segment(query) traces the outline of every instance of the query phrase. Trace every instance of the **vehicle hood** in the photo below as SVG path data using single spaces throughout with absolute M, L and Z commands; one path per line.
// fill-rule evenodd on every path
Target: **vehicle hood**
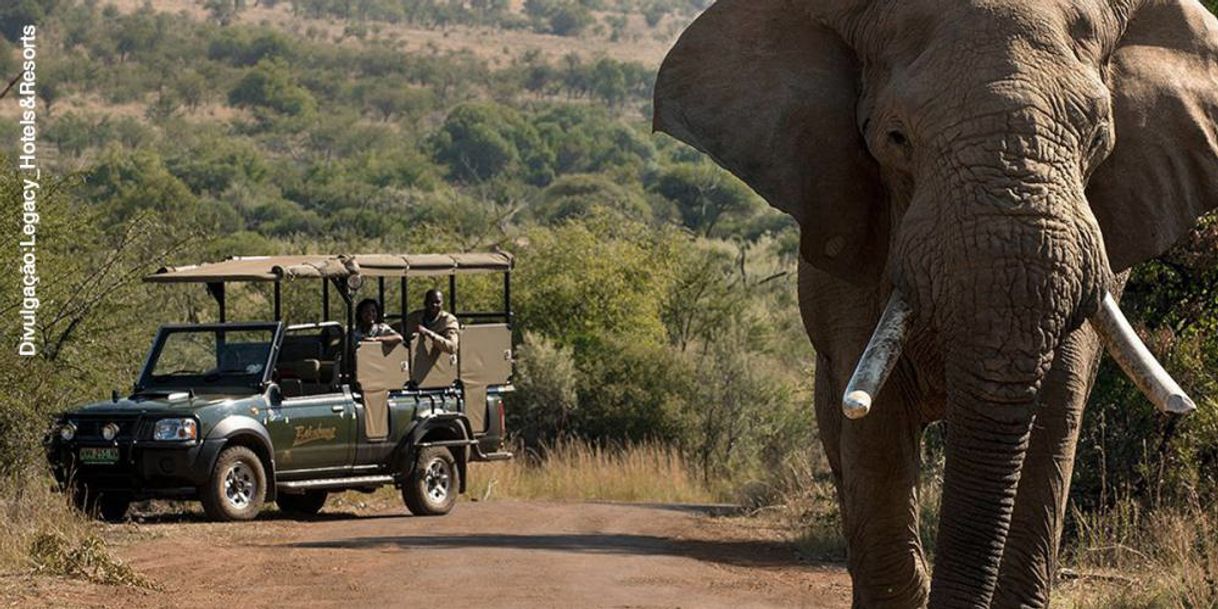
M 247 394 L 214 394 L 192 395 L 186 391 L 160 392 L 148 392 L 115 401 L 110 400 L 88 404 L 69 411 L 65 414 L 81 414 L 86 415 L 99 414 L 134 414 L 176 413 L 189 414 L 204 408 L 222 405 L 239 406 L 241 402 L 261 401 L 261 396 Z

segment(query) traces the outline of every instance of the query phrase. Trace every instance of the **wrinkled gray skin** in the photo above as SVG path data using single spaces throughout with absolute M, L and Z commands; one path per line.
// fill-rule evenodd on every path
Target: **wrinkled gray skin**
M 818 352 L 815 411 L 839 491 L 856 607 L 1042 607 L 1049 594 L 1082 409 L 1094 378 L 1101 347 L 1086 321 L 1106 289 L 1118 295 L 1120 272 L 1165 250 L 1218 201 L 1218 23 L 1194 0 L 890 0 L 720 0 L 689 28 L 665 60 L 656 85 L 655 126 L 711 155 L 801 225 L 800 299 L 807 330 Z M 840 398 L 888 296 L 895 288 L 912 304 L 915 320 L 909 345 L 868 417 L 848 421 L 841 415 Z M 929 577 L 917 534 L 918 452 L 923 427 L 941 417 L 947 422 L 947 457 L 935 572 Z

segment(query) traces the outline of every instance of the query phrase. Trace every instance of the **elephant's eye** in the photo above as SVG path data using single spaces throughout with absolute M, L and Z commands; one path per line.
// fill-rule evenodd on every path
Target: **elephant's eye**
M 895 145 L 903 147 L 908 144 L 908 139 L 904 133 L 898 130 L 890 130 L 887 135 L 889 142 Z
M 1108 136 L 1107 124 L 1100 124 L 1097 127 L 1092 137 L 1088 149 L 1089 155 L 1094 155 L 1100 152 L 1106 144 Z

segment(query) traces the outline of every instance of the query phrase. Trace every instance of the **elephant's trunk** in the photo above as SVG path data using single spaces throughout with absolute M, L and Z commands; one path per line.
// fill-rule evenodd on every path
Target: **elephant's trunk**
M 966 404 L 954 398 L 947 420 L 946 457 L 935 572 L 931 587 L 930 608 L 988 608 L 996 586 L 1003 551 L 1010 526 L 1021 468 L 1028 445 L 1032 420 L 1032 402 L 1017 404 L 999 402 L 1002 406 Z
M 988 608 L 996 586 L 1041 385 L 1050 369 L 1060 339 L 1094 312 L 1106 279 L 1099 265 L 1106 262 L 1092 235 L 1072 219 L 1027 209 L 1024 200 L 1016 200 L 1011 209 L 991 208 L 975 203 L 958 208 L 963 238 L 942 243 L 935 274 L 904 273 L 904 287 L 918 291 L 914 300 L 919 340 L 938 342 L 946 401 L 944 416 L 947 431 L 943 490 L 934 574 L 931 581 L 930 608 Z
M 947 390 L 945 467 L 935 570 L 931 588 L 931 608 L 986 608 L 992 599 L 1011 522 L 1020 475 L 1029 440 L 1041 383 L 1046 375 L 1068 314 L 1066 305 L 1044 311 L 1021 305 L 1014 291 L 1009 291 L 1003 306 L 978 308 L 969 297 L 949 302 L 942 313 L 956 323 L 939 325 L 940 338 L 953 347 L 945 350 L 944 370 Z M 1020 268 L 1051 283 L 1059 276 L 1036 272 L 1033 263 Z M 971 281 L 988 281 L 974 276 Z M 1003 267 L 994 275 L 1003 276 Z

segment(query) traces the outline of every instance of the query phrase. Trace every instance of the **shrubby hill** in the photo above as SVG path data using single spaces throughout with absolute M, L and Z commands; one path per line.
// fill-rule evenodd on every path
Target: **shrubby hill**
M 691 150 L 649 132 L 650 92 L 659 53 L 636 62 L 595 50 L 601 45 L 621 50 L 649 36 L 661 53 L 676 31 L 660 27 L 699 9 L 687 3 L 527 2 L 523 4 L 377 1 L 280 3 L 64 2 L 11 6 L 3 21 L 39 12 L 42 161 L 58 181 L 46 200 L 42 272 L 65 290 L 47 287 L 41 312 L 43 357 L 14 364 L 23 373 L 45 363 L 49 381 L 10 412 L 39 416 L 127 384 L 157 323 L 213 316 L 205 296 L 187 288 L 149 289 L 136 279 L 158 265 L 234 255 L 319 251 L 427 251 L 505 248 L 519 255 L 517 289 L 522 391 L 512 410 L 522 440 L 534 445 L 574 436 L 597 442 L 664 441 L 698 454 L 702 478 L 723 488 L 756 476 L 778 482 L 789 458 L 812 454 L 795 448 L 812 444 L 812 422 L 805 414 L 813 359 L 794 306 L 794 226 L 733 178 Z M 449 33 L 479 47 L 414 46 L 400 42 L 414 28 Z M 309 294 L 288 295 L 288 321 L 316 315 Z M 265 313 L 265 294 L 251 288 L 235 306 L 253 316 Z M 0 72 L 12 71 L 15 47 L 10 39 L 0 54 Z M 13 143 L 13 121 L 4 120 L 0 142 Z M 34 426 L 9 449 L 33 446 Z M 577 29 L 563 25 L 566 12 L 588 22 Z M 520 47 L 504 44 L 499 35 L 526 37 Z M 570 50 L 553 53 L 556 39 Z

